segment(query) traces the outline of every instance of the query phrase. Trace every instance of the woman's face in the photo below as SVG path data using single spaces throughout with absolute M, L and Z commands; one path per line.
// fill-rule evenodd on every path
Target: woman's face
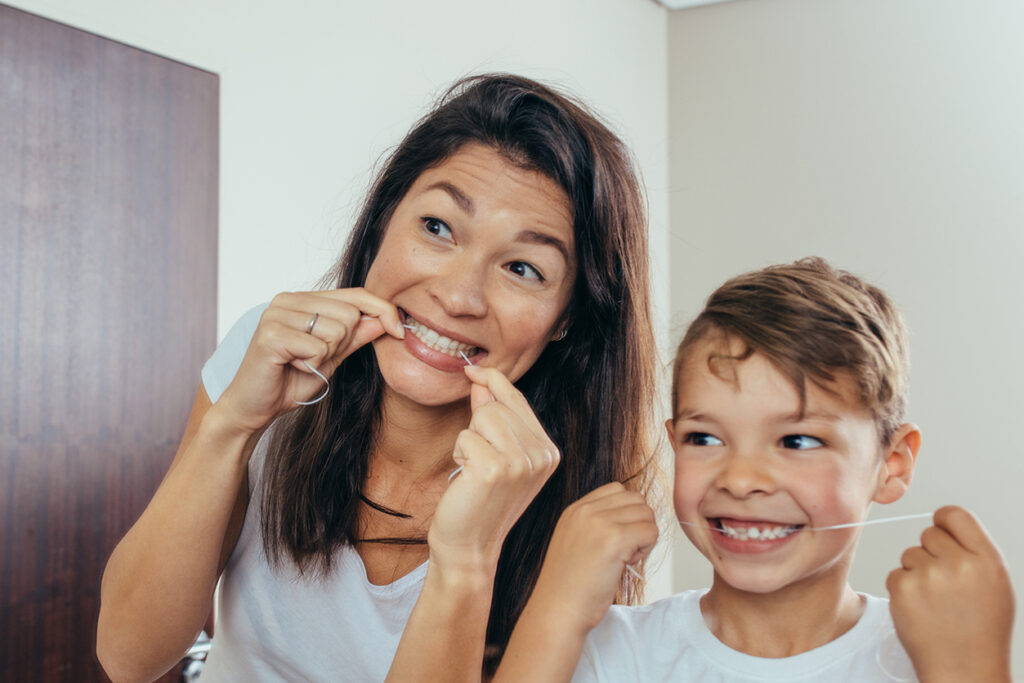
M 365 289 L 395 304 L 407 329 L 404 341 L 386 335 L 373 342 L 378 363 L 388 388 L 423 405 L 443 405 L 468 397 L 470 384 L 462 370 L 468 359 L 472 364 L 497 368 L 514 382 L 530 368 L 547 344 L 557 338 L 575 278 L 576 266 L 572 219 L 566 193 L 548 176 L 518 167 L 488 146 L 472 143 L 420 175 L 395 210 L 365 282 Z

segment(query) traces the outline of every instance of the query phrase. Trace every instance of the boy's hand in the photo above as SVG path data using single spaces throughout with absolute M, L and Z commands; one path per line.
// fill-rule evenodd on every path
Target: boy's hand
M 643 559 L 655 545 L 658 534 L 654 513 L 640 494 L 627 490 L 621 483 L 611 483 L 594 490 L 571 505 L 563 512 L 552 536 L 536 586 L 514 630 L 494 681 L 498 683 L 528 681 L 563 682 L 571 679 L 588 632 L 601 621 L 614 599 L 626 567 Z
M 563 512 L 552 536 L 534 594 L 556 606 L 557 611 L 585 634 L 600 622 L 619 589 L 626 566 L 635 564 L 646 557 L 657 541 L 658 531 L 653 511 L 640 494 L 626 489 L 621 483 L 613 482 L 594 490 L 571 505 Z
M 1014 598 L 1007 568 L 998 548 L 978 521 L 965 509 L 948 505 L 935 512 L 933 526 L 922 532 L 921 545 L 906 550 L 901 559 L 902 568 L 890 572 L 886 583 L 891 599 L 890 606 L 897 635 L 908 653 L 922 683 L 945 681 L 1010 681 L 1011 634 L 1014 614 Z

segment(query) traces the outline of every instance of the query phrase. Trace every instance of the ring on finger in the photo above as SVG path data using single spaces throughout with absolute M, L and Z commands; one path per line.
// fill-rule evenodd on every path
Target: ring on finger
M 305 331 L 307 334 L 311 334 L 319 318 L 319 313 L 315 312 L 309 322 L 307 326 Z

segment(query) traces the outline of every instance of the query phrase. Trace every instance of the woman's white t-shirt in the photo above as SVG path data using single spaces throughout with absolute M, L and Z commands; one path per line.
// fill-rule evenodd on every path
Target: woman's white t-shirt
M 241 534 L 219 583 L 214 639 L 201 678 L 204 683 L 280 681 L 384 681 L 406 624 L 424 583 L 426 563 L 392 583 L 380 586 L 369 583 L 361 557 L 349 546 L 336 553 L 333 570 L 327 577 L 303 576 L 287 561 L 279 566 L 271 565 L 264 552 L 261 534 L 262 475 L 270 429 L 253 451 L 249 464 L 249 502 Z M 203 384 L 211 400 L 215 402 L 236 373 L 265 305 L 248 311 L 231 330 L 202 370 Z

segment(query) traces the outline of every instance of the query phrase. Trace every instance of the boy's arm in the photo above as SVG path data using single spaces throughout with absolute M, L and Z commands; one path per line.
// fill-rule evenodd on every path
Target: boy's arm
M 1011 681 L 1010 662 L 1011 640 L 1014 612 L 1014 598 L 1008 571 L 1000 551 L 979 522 L 965 509 L 948 505 L 935 512 L 934 525 L 922 533 L 921 546 L 910 548 L 901 556 L 902 567 L 888 574 L 887 585 L 891 599 L 890 606 L 897 634 L 908 653 L 922 683 L 977 681 L 999 683 Z
M 600 622 L 614 598 L 626 566 L 644 558 L 656 542 L 658 533 L 653 512 L 640 494 L 628 491 L 620 484 L 613 483 L 598 488 L 571 505 L 564 511 L 553 534 L 537 584 L 517 623 L 494 679 L 494 683 L 511 683 L 523 681 L 567 682 L 572 678 L 588 632 Z

